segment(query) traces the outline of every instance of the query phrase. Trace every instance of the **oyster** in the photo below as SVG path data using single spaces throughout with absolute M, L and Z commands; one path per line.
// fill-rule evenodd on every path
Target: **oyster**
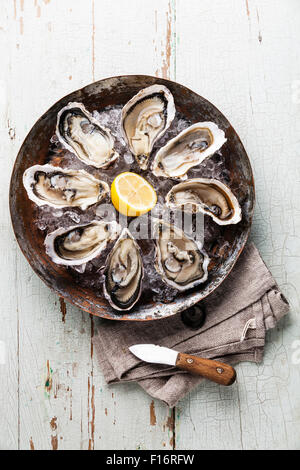
M 130 310 L 138 300 L 140 296 L 142 288 L 143 266 L 140 250 L 133 237 L 127 229 L 123 229 L 122 233 L 116 242 L 107 260 L 104 285 L 104 294 L 107 299 L 113 308 L 119 310 Z
M 57 208 L 68 207 L 79 207 L 83 209 L 102 200 L 105 195 L 109 193 L 109 187 L 107 183 L 97 179 L 90 174 L 83 170 L 76 170 L 64 169 L 47 164 L 45 165 L 36 165 L 29 168 L 24 172 L 23 179 L 23 184 L 27 192 L 29 198 L 39 206 L 46 205 Z
M 237 199 L 227 185 L 215 179 L 205 178 L 197 178 L 187 180 L 174 186 L 169 192 L 166 197 L 166 205 L 171 209 L 182 209 L 183 211 L 192 213 L 201 212 L 210 216 L 214 221 L 220 225 L 237 224 L 241 219 L 241 209 Z
M 165 177 L 182 179 L 183 180 L 187 178 L 187 173 L 189 169 L 200 164 L 203 160 L 216 152 L 227 140 L 223 131 L 213 122 L 199 122 L 185 129 L 158 151 L 154 159 L 152 170 L 155 175 Z
M 202 250 L 202 246 L 190 238 L 179 228 L 157 219 L 154 219 L 154 232 L 156 244 L 156 252 L 155 267 L 165 283 L 180 291 L 184 291 L 206 281 L 208 276 L 208 270 L 209 258 Z
M 59 140 L 69 151 L 76 154 L 79 159 L 87 165 L 91 165 L 97 168 L 105 168 L 118 158 L 119 154 L 114 150 L 114 140 L 109 130 L 101 126 L 98 120 L 93 117 L 85 108 L 81 103 L 74 102 L 61 109 L 57 117 L 57 122 L 56 133 Z
M 62 227 L 47 235 L 44 242 L 48 256 L 57 264 L 69 266 L 77 266 L 86 263 L 100 254 L 106 247 L 109 242 L 115 240 L 119 234 L 121 229 L 120 225 L 114 221 L 110 222 L 100 221 L 95 220 L 88 224 L 73 226 L 66 229 Z
M 175 108 L 173 96 L 169 90 L 164 85 L 154 85 L 139 91 L 122 109 L 122 121 L 121 126 L 124 137 L 131 151 L 135 156 L 137 162 L 142 170 L 147 168 L 148 160 L 154 144 L 157 139 L 162 136 L 169 127 L 175 116 Z

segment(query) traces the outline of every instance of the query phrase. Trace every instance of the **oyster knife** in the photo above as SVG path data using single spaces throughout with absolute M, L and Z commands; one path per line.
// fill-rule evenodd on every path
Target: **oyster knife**
M 152 344 L 137 344 L 129 347 L 129 350 L 137 357 L 145 362 L 170 365 L 189 372 L 195 375 L 199 375 L 216 383 L 227 386 L 233 384 L 236 378 L 236 373 L 234 368 L 227 364 L 217 361 L 203 358 L 183 353 L 164 347 L 159 346 Z

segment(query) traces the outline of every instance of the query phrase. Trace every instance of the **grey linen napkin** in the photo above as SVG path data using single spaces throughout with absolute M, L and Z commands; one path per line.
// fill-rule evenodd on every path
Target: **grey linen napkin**
M 261 362 L 263 355 L 266 330 L 274 327 L 280 318 L 288 312 L 289 308 L 288 302 L 281 293 L 276 283 L 253 244 L 248 244 L 231 273 L 218 289 L 200 303 L 206 310 L 206 320 L 202 328 L 195 330 L 188 328 L 182 323 L 180 314 L 164 319 L 147 322 L 122 322 L 107 320 L 99 320 L 98 331 L 94 338 L 94 345 L 102 372 L 107 383 L 111 384 L 116 382 L 135 381 L 150 395 L 163 401 L 172 407 L 203 379 L 167 366 L 144 363 L 131 354 L 127 347 L 139 343 L 152 343 L 172 348 L 178 351 L 192 354 L 207 358 L 215 358 L 233 364 L 243 361 Z

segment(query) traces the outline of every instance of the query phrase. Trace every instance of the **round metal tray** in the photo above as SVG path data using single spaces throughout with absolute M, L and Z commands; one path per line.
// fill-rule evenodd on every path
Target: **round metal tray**
M 202 97 L 182 85 L 168 80 L 142 75 L 130 75 L 110 78 L 98 81 L 70 94 L 57 102 L 38 120 L 29 133 L 19 151 L 12 173 L 10 191 L 10 207 L 12 222 L 16 238 L 23 253 L 34 270 L 42 280 L 61 297 L 93 315 L 116 320 L 151 320 L 163 318 L 173 315 L 192 306 L 215 290 L 224 280 L 230 272 L 242 251 L 249 235 L 254 205 L 254 184 L 251 166 L 245 150 L 237 134 L 229 122 L 216 107 Z M 220 267 L 210 265 L 209 280 L 204 284 L 199 286 L 196 291 L 180 294 L 172 303 L 138 303 L 131 312 L 124 314 L 114 311 L 102 297 L 91 289 L 76 284 L 69 270 L 52 262 L 45 253 L 44 244 L 44 235 L 36 226 L 33 215 L 34 205 L 28 198 L 22 183 L 23 172 L 29 167 L 35 164 L 45 164 L 50 140 L 55 131 L 57 112 L 70 101 L 83 102 L 89 111 L 100 110 L 109 105 L 124 104 L 142 88 L 147 87 L 156 83 L 166 85 L 173 94 L 177 110 L 184 114 L 192 123 L 200 121 L 212 121 L 225 131 L 227 141 L 222 148 L 222 153 L 225 158 L 227 169 L 230 173 L 232 186 L 244 188 L 237 196 L 242 207 L 243 217 L 240 224 L 225 226 L 223 235 L 230 244 L 230 250 L 225 254 Z

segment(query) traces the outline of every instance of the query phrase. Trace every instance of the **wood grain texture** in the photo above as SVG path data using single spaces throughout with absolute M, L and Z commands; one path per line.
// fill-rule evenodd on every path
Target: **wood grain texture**
M 193 356 L 189 354 L 179 353 L 177 359 L 176 363 L 176 367 L 185 370 L 194 375 L 199 375 L 209 380 L 224 386 L 230 386 L 235 382 L 236 378 L 236 373 L 233 367 L 227 364 L 217 361 Z
M 295 357 L 299 330 L 299 239 L 300 217 L 297 205 L 299 197 L 299 161 L 300 59 L 298 51 L 300 10 L 298 0 L 201 0 L 176 0 L 128 1 L 88 0 L 2 0 L 0 16 L 0 75 L 1 207 L 2 211 L 1 228 L 2 267 L 0 288 L 1 316 L 0 340 L 6 344 L 6 362 L 0 366 L 1 449 L 162 449 L 175 447 L 179 449 L 237 448 L 252 449 L 300 448 L 300 366 Z M 106 387 L 93 352 L 91 340 L 98 321 L 60 300 L 48 290 L 32 271 L 17 247 L 12 232 L 8 211 L 8 187 L 11 169 L 19 147 L 35 120 L 54 102 L 66 94 L 94 80 L 123 73 L 143 73 L 175 79 L 212 101 L 230 120 L 242 139 L 252 162 L 256 180 L 257 204 L 252 237 L 292 306 L 291 315 L 269 334 L 264 362 L 260 365 L 246 364 L 238 366 L 238 383 L 225 389 L 206 381 L 172 410 L 149 397 L 135 384 Z

